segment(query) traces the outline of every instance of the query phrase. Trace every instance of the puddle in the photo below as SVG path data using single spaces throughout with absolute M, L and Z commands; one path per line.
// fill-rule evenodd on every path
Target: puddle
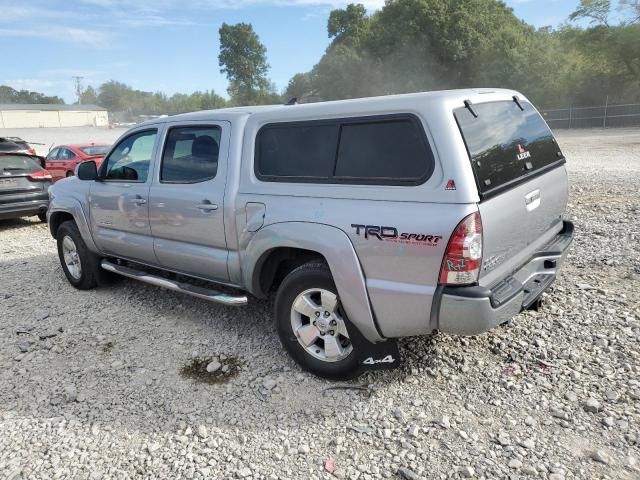
M 227 356 L 223 361 L 216 358 L 198 358 L 194 359 L 180 370 L 181 377 L 193 380 L 198 383 L 213 384 L 218 384 L 225 383 L 238 374 L 242 365 L 242 361 L 232 356 Z M 218 360 L 222 367 L 214 372 L 207 372 L 207 366 L 214 360 Z M 222 371 L 226 366 L 226 371 Z

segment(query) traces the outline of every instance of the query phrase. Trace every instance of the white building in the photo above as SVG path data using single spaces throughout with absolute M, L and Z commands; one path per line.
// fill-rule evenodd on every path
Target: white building
M 106 109 L 93 105 L 70 105 L 48 104 L 0 104 L 0 128 L 31 128 L 54 127 L 101 126 L 109 126 L 108 113 Z

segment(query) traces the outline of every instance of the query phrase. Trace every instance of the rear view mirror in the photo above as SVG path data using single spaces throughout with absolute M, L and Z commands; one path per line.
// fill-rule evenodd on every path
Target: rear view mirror
M 96 163 L 91 160 L 80 163 L 76 168 L 76 175 L 78 179 L 83 180 L 87 180 L 92 181 L 97 179 L 97 170 Z

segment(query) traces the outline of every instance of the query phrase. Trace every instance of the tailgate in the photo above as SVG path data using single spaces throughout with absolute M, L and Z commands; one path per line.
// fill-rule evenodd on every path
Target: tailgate
M 560 232 L 563 227 L 562 218 L 566 208 L 568 195 L 566 167 L 561 166 L 518 186 L 482 202 L 479 206 L 483 227 L 483 264 L 480 276 L 480 285 L 489 286 L 513 272 L 530 259 L 532 255 Z
M 479 283 L 484 286 L 490 286 L 512 273 L 529 260 L 532 255 L 554 237 L 563 227 L 562 217 L 566 209 L 568 197 L 568 184 L 564 157 L 551 131 L 540 115 L 531 104 L 513 96 L 513 100 L 490 102 L 474 105 L 469 104 L 453 111 L 467 148 L 481 201 L 479 207 L 483 228 L 483 261 Z

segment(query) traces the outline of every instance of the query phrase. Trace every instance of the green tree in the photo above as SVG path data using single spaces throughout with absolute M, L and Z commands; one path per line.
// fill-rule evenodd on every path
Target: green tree
M 225 73 L 229 81 L 228 91 L 233 103 L 242 105 L 266 103 L 272 99 L 275 93 L 267 77 L 269 67 L 266 56 L 266 48 L 260 41 L 251 24 L 241 23 L 230 25 L 224 23 L 219 30 L 220 42 L 219 64 L 221 68 L 221 73 Z
M 4 85 L 0 85 L 0 103 L 11 104 L 65 104 L 62 98 L 55 96 L 48 96 L 41 93 L 27 90 L 17 90 L 9 86 Z
M 94 105 L 98 103 L 98 94 L 94 87 L 88 86 L 81 94 L 80 101 L 81 99 L 81 104 L 88 105 Z
M 350 39 L 357 40 L 363 36 L 368 26 L 368 19 L 366 9 L 363 4 L 350 4 L 344 9 L 337 9 L 330 12 L 328 23 L 328 34 L 330 38 L 335 38 L 339 41 Z
M 608 20 L 611 9 L 611 5 L 610 0 L 581 0 L 576 10 L 570 15 L 569 19 L 573 21 L 579 19 L 589 19 L 592 24 L 599 24 L 608 26 Z

